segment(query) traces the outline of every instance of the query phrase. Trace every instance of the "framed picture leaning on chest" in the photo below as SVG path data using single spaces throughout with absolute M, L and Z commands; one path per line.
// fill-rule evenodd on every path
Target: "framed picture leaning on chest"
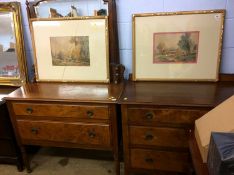
M 221 55 L 224 18 L 225 10 L 214 10 L 212 11 L 196 11 L 147 14 L 137 14 L 133 15 L 133 80 L 138 81 L 150 81 L 154 80 L 161 81 L 217 81 L 218 77 L 220 60 Z
M 102 82 L 106 83 L 109 82 L 109 63 L 108 24 L 108 17 L 102 17 L 100 16 L 96 17 L 91 17 L 60 18 L 39 19 L 31 19 L 30 22 L 31 31 L 34 45 L 36 76 L 36 80 L 39 82 L 45 81 L 64 82 Z

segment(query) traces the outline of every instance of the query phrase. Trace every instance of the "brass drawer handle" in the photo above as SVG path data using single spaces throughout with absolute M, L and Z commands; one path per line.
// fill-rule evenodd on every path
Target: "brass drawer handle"
M 145 118 L 148 120 L 152 120 L 154 116 L 155 115 L 151 112 L 149 112 L 145 114 Z
M 96 133 L 93 131 L 91 132 L 88 133 L 88 134 L 90 138 L 95 138 L 96 137 Z
M 94 114 L 92 111 L 87 111 L 87 113 L 86 113 L 88 117 L 89 118 L 93 118 Z
M 31 133 L 35 134 L 36 136 L 38 134 L 39 130 L 38 128 L 31 128 Z
M 153 163 L 154 161 L 154 159 L 150 158 L 145 158 L 145 162 L 148 163 Z
M 145 136 L 145 140 L 149 141 L 154 139 L 154 136 L 151 134 L 146 134 Z
M 26 112 L 29 114 L 32 114 L 33 113 L 33 109 L 31 107 L 27 107 L 29 108 L 26 108 Z

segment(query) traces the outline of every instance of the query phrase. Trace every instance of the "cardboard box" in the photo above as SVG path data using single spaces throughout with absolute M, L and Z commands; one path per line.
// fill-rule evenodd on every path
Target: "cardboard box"
M 208 162 L 207 161 L 208 152 L 211 133 L 212 132 L 234 132 L 234 96 L 232 96 L 212 110 L 197 120 L 195 122 L 195 137 L 204 163 Z

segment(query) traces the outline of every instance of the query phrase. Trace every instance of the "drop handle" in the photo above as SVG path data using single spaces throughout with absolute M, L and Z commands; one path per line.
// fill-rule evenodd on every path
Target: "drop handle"
M 149 141 L 154 139 L 154 136 L 151 134 L 146 134 L 145 136 L 145 140 Z
M 31 107 L 27 107 L 29 108 L 26 108 L 26 112 L 29 114 L 32 114 L 33 113 L 33 109 Z
M 145 162 L 148 163 L 153 163 L 154 161 L 154 159 L 150 158 L 145 158 Z
M 31 133 L 35 134 L 36 136 L 38 134 L 39 130 L 38 128 L 31 128 Z
M 94 132 L 89 132 L 88 134 L 89 138 L 95 138 L 96 137 L 96 133 Z
M 152 120 L 154 116 L 155 115 L 151 112 L 149 112 L 145 114 L 146 119 L 148 120 Z
M 88 117 L 89 118 L 93 118 L 94 114 L 92 111 L 87 111 L 86 113 Z

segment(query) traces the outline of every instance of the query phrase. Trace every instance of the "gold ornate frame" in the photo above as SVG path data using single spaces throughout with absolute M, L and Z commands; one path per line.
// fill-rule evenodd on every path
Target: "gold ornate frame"
M 54 18 L 34 18 L 30 19 L 30 27 L 32 39 L 33 47 L 34 51 L 34 55 L 35 73 L 35 77 L 37 82 L 91 82 L 108 83 L 110 82 L 109 59 L 109 31 L 107 25 L 108 27 L 108 17 L 106 16 L 82 16 L 78 17 L 72 17 Z M 105 21 L 105 41 L 102 42 L 105 42 L 106 52 L 105 54 L 106 56 L 105 64 L 106 62 L 105 68 L 106 66 L 106 79 L 100 80 L 66 80 L 60 79 L 62 80 L 56 79 L 58 80 L 50 79 L 41 79 L 39 75 L 38 66 L 37 50 L 35 42 L 35 33 L 32 22 L 42 21 L 46 22 L 47 21 L 64 21 L 71 20 L 69 21 L 82 20 L 95 20 L 102 19 Z
M 133 62 L 132 67 L 133 72 L 133 76 L 132 77 L 133 81 L 180 81 L 218 81 L 219 75 L 219 69 L 222 51 L 222 44 L 223 32 L 224 24 L 225 10 L 221 10 L 213 10 L 195 11 L 191 11 L 171 12 L 155 13 L 135 14 L 133 15 L 132 20 L 133 31 L 132 34 L 133 41 L 132 45 L 133 49 L 133 54 L 132 58 Z M 206 78 L 202 79 L 190 78 L 167 78 L 154 78 L 150 77 L 142 78 L 138 78 L 136 74 L 136 48 L 136 18 L 139 17 L 146 17 L 165 16 L 185 15 L 195 15 L 197 14 L 220 14 L 220 25 L 221 23 L 219 30 L 220 30 L 219 37 L 219 41 L 218 45 L 217 56 L 216 73 L 215 78 Z
M 27 72 L 26 58 L 24 45 L 23 34 L 22 24 L 21 13 L 20 3 L 18 2 L 10 2 L 4 3 L 0 3 L 0 12 L 8 13 L 6 12 L 12 12 L 13 16 L 15 37 L 16 43 L 16 52 L 18 63 L 19 68 L 20 76 L 16 78 L 6 77 L 0 77 L 0 85 L 16 86 L 20 86 L 28 81 Z

